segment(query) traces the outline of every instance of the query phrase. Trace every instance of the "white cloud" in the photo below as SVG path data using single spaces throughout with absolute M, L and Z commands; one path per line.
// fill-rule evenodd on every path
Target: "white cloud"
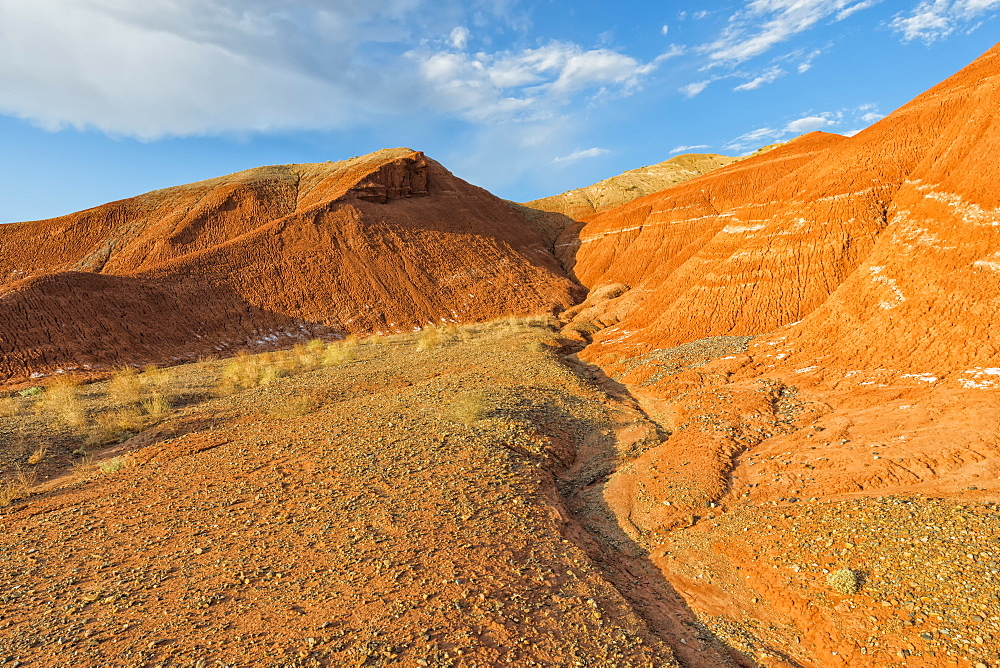
M 733 91 L 741 91 L 752 90 L 773 82 L 787 73 L 779 67 L 773 65 L 760 75 L 749 81 L 735 87 Z
M 453 29 L 450 35 L 449 43 L 454 48 L 460 50 L 464 50 L 468 42 L 470 36 L 470 32 L 466 27 L 458 26 Z
M 610 150 L 603 148 L 595 147 L 588 149 L 575 151 L 565 156 L 557 157 L 553 159 L 552 163 L 571 162 L 583 159 L 599 157 L 610 153 Z
M 851 124 L 855 125 L 862 123 L 867 126 L 883 118 L 886 115 L 880 112 L 877 105 L 869 103 L 860 105 L 852 109 L 845 110 L 846 114 L 852 118 Z
M 762 146 L 791 138 L 790 136 L 796 136 L 837 125 L 841 122 L 845 115 L 845 110 L 835 112 L 824 112 L 801 117 L 790 121 L 780 128 L 767 127 L 755 129 L 740 136 L 725 144 L 724 148 L 730 150 L 739 152 L 758 149 Z
M 611 49 L 589 49 L 563 42 L 517 51 L 467 54 L 472 32 L 454 20 L 465 12 L 462 0 L 192 0 L 0 0 L 0 114 L 20 117 L 48 129 L 72 127 L 152 140 L 160 137 L 296 129 L 342 129 L 429 109 L 475 121 L 544 116 L 569 103 L 583 103 L 592 94 L 633 92 L 664 58 L 683 51 L 677 46 L 648 63 Z M 521 21 L 506 0 L 481 1 L 472 20 Z
M 127 0 L 35 0 L 30 3 L 0 0 L 0 112 L 24 118 L 50 129 L 72 126 L 149 139 L 165 136 L 291 128 L 343 127 L 373 110 L 384 109 L 418 93 L 405 77 L 382 69 L 380 61 L 388 53 L 382 44 L 407 37 L 403 23 L 412 19 L 414 0 L 392 0 L 382 3 L 340 2 L 332 6 L 321 0 L 302 0 L 296 4 L 265 0 L 150 0 L 138 4 Z M 363 56 L 360 46 L 373 45 Z
M 739 64 L 766 52 L 776 45 L 812 27 L 822 20 L 832 16 L 835 21 L 844 19 L 856 12 L 877 4 L 873 0 L 760 0 L 749 0 L 745 7 L 731 16 L 726 27 L 716 40 L 700 47 L 701 52 L 707 54 L 711 64 Z
M 806 54 L 803 55 L 804 51 L 793 52 L 794 60 L 801 58 L 796 66 L 797 71 L 801 74 L 806 72 L 812 67 L 812 63 L 818 56 L 822 55 L 823 51 L 819 49 L 815 49 Z
M 863 0 L 838 12 L 836 18 L 838 21 L 846 18 L 859 11 L 870 8 L 882 2 L 882 0 Z
M 827 117 L 823 116 L 808 116 L 789 122 L 784 129 L 784 133 L 801 134 L 815 131 L 835 123 Z
M 896 32 L 900 33 L 904 41 L 921 40 L 928 43 L 947 37 L 957 29 L 968 26 L 972 22 L 990 13 L 1000 9 L 1000 0 L 922 0 L 911 12 L 896 14 L 890 25 Z M 970 30 L 978 28 L 975 24 Z
M 665 24 L 661 27 L 661 34 L 666 36 L 669 32 L 669 25 Z
M 701 145 L 680 145 L 675 147 L 669 151 L 669 154 L 675 154 L 688 152 L 699 149 L 709 148 L 711 146 L 703 144 Z
M 629 56 L 607 49 L 585 50 L 572 43 L 554 42 L 545 46 L 516 52 L 508 51 L 470 54 L 424 49 L 411 51 L 406 55 L 418 66 L 420 82 L 433 93 L 433 106 L 443 111 L 458 113 L 473 120 L 486 120 L 501 115 L 524 113 L 531 115 L 551 113 L 551 109 L 588 90 L 606 91 L 610 88 L 626 93 L 631 91 L 666 58 L 680 53 L 676 46 L 650 63 L 643 63 Z
M 684 86 L 679 89 L 685 96 L 689 98 L 697 96 L 706 89 L 711 82 L 711 80 L 702 80 L 704 81 L 690 83 Z

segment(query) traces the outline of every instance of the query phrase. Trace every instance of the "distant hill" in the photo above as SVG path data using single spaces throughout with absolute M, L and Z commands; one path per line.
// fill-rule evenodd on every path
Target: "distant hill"
M 634 169 L 585 187 L 575 189 L 553 196 L 523 203 L 527 207 L 561 214 L 577 219 L 616 207 L 648 194 L 660 191 L 734 162 L 739 159 L 716 154 L 683 154 L 654 165 Z

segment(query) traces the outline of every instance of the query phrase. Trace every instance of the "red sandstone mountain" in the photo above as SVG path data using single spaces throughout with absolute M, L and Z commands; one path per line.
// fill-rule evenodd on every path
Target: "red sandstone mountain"
M 189 185 L 161 190 L 56 219 L 3 225 L 0 235 L 0 378 L 15 378 L 59 368 L 179 360 L 211 352 L 278 343 L 313 334 L 411 329 L 430 322 L 483 319 L 510 313 L 532 313 L 562 309 L 575 301 L 577 292 L 536 232 L 503 201 L 457 178 L 418 151 L 385 150 L 344 162 L 266 167 Z
M 936 631 L 919 612 L 928 598 L 921 565 L 911 562 L 924 525 L 911 523 L 929 495 L 960 511 L 969 503 L 996 503 L 1000 495 L 1000 337 L 995 332 L 1000 309 L 1000 198 L 995 157 L 1000 149 L 1000 44 L 970 65 L 853 138 L 814 133 L 766 153 L 610 210 L 582 217 L 557 243 L 561 262 L 591 291 L 587 301 L 566 312 L 567 332 L 591 342 L 582 353 L 628 387 L 672 435 L 611 475 L 601 496 L 695 610 L 722 629 L 760 623 L 770 627 L 775 649 L 755 655 L 765 665 L 870 666 L 898 665 L 996 665 L 995 635 L 966 631 L 975 643 L 965 654 L 935 652 Z M 849 566 L 869 576 L 866 595 L 827 611 L 814 603 L 826 570 Z M 980 593 L 972 592 L 945 615 L 959 621 L 966 609 L 984 607 L 973 619 L 992 619 L 996 608 Z M 962 533 L 968 561 L 994 555 L 978 550 L 980 536 Z M 873 633 L 852 612 L 867 606 L 870 625 L 895 631 Z M 887 526 L 876 517 L 896 513 L 893 503 L 905 509 L 897 526 Z M 934 562 L 955 565 L 961 554 Z M 892 535 L 898 549 L 878 538 Z
M 627 354 L 715 335 L 758 335 L 807 318 L 785 335 L 796 341 L 796 359 L 831 354 L 830 342 L 837 342 L 836 357 L 872 365 L 889 364 L 902 369 L 996 364 L 1000 342 L 982 329 L 996 307 L 984 307 L 997 296 L 998 200 L 993 163 L 998 123 L 1000 51 L 993 49 L 972 65 L 853 138 L 813 133 L 775 150 L 605 212 L 587 216 L 581 231 L 571 230 L 559 243 L 560 258 L 588 288 L 619 283 L 636 289 L 604 307 L 603 324 L 614 324 L 596 335 L 591 357 L 612 350 Z M 968 345 L 947 344 L 953 335 Z

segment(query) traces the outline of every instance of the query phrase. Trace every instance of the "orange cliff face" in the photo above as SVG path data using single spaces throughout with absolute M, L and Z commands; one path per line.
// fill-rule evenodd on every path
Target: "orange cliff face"
M 100 368 L 124 363 L 175 362 L 205 354 L 286 343 L 305 336 L 407 330 L 432 322 L 482 320 L 509 314 L 560 311 L 578 300 L 579 288 L 566 276 L 537 232 L 503 201 L 457 178 L 419 152 L 394 148 L 340 163 L 265 167 L 186 186 L 166 189 L 55 219 L 5 225 L 0 231 L 0 378 L 11 380 L 64 368 Z

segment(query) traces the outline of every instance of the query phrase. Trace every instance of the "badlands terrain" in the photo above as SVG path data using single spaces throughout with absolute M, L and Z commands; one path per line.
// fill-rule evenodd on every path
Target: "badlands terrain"
M 417 150 L 391 149 L 337 163 L 273 166 L 150 193 L 59 218 L 0 226 L 0 544 L 0 666 L 929 666 L 1000 666 L 1000 346 L 995 324 L 1000 313 L 1000 46 L 853 138 L 817 132 L 747 157 L 685 156 L 533 203 L 511 204 L 463 181 Z

